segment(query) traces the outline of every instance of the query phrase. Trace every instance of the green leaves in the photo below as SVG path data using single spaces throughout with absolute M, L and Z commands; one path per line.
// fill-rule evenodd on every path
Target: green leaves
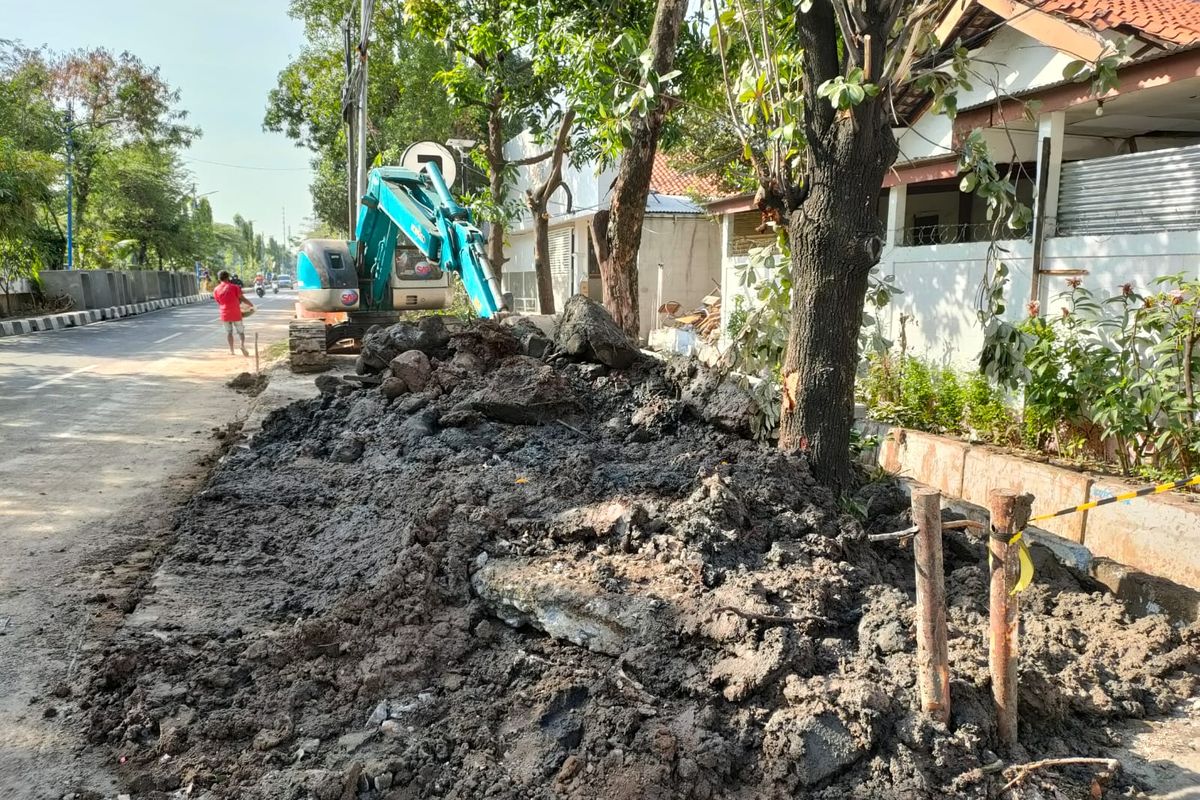
M 818 88 L 818 96 L 829 100 L 835 109 L 845 111 L 859 105 L 868 97 L 872 98 L 878 95 L 880 90 L 877 85 L 870 83 L 863 83 L 864 75 L 861 69 L 855 68 L 846 76 L 838 76 L 821 84 Z

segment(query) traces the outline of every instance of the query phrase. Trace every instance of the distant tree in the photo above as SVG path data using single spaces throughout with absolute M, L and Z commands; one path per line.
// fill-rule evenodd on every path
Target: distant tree
M 66 111 L 73 157 L 75 222 L 87 241 L 87 225 L 93 186 L 93 174 L 106 156 L 123 147 L 136 144 L 165 151 L 186 146 L 201 132 L 185 124 L 187 112 L 177 107 L 181 95 L 164 80 L 158 67 L 151 67 L 129 52 L 117 54 L 103 48 L 75 50 L 60 56 L 40 51 L 28 51 L 28 58 L 44 65 L 50 80 L 44 90 L 57 107 Z M 93 230 L 90 237 L 94 242 L 102 233 Z
M 131 144 L 115 150 L 100 162 L 94 174 L 94 191 L 97 203 L 97 229 L 103 231 L 103 237 L 96 244 L 98 254 L 111 253 L 114 245 L 121 242 L 134 243 L 131 249 L 134 264 L 143 268 L 151 265 L 151 256 L 157 266 L 190 262 L 194 248 L 194 228 L 189 217 L 190 200 L 185 187 L 185 177 L 176 157 L 169 151 L 142 144 Z

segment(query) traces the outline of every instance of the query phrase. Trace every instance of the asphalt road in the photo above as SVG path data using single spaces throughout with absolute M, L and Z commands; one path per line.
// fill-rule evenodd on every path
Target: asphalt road
M 84 772 L 90 789 L 104 787 L 104 765 L 87 763 L 76 744 L 84 723 L 73 699 L 47 697 L 47 687 L 60 680 L 70 683 L 78 663 L 86 622 L 98 616 L 97 605 L 83 602 L 85 588 L 121 579 L 112 565 L 145 544 L 151 520 L 170 491 L 197 473 L 197 461 L 215 447 L 210 429 L 236 419 L 248 401 L 223 385 L 232 375 L 255 368 L 253 358 L 229 355 L 215 304 L 207 302 L 74 329 L 0 338 L 0 798 L 61 797 Z M 285 337 L 295 294 L 288 292 L 250 299 L 261 307 L 246 323 L 248 346 L 253 354 L 255 332 L 262 352 Z

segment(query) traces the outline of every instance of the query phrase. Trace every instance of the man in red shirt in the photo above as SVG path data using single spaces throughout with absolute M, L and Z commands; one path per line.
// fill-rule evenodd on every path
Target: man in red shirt
M 230 281 L 230 272 L 223 270 L 218 273 L 219 284 L 212 294 L 220 309 L 220 318 L 227 334 L 227 339 L 231 355 L 235 355 L 233 334 L 235 329 L 240 337 L 242 354 L 247 357 L 249 353 L 245 344 L 245 334 L 243 320 L 242 305 L 253 308 L 253 304 L 245 298 L 240 287 Z

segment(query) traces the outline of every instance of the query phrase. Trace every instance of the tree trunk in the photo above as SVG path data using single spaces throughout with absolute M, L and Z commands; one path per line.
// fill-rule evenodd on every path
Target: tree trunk
M 817 148 L 828 148 L 832 158 L 811 160 L 809 196 L 791 218 L 790 235 L 793 288 L 789 340 L 782 373 L 782 400 L 779 447 L 807 452 L 815 477 L 833 488 L 847 487 L 852 472 L 849 451 L 860 330 L 869 272 L 881 257 L 883 226 L 876 207 L 884 176 L 897 154 L 896 142 L 882 115 L 876 115 L 875 126 L 853 131 L 848 120 L 837 122 L 827 133 L 827 140 L 815 143 Z
M 803 49 L 807 107 L 805 117 L 808 170 L 804 199 L 789 218 L 789 236 L 793 285 L 789 338 L 781 376 L 780 449 L 806 452 L 814 477 L 837 491 L 848 487 L 852 476 L 849 446 L 853 421 L 854 383 L 859 358 L 858 343 L 869 272 L 883 254 L 883 224 L 877 210 L 883 179 L 899 150 L 888 123 L 884 96 L 865 100 L 848 112 L 835 112 L 828 99 L 817 96 L 819 84 L 843 72 L 842 53 L 832 4 L 823 0 L 797 18 L 798 42 Z M 887 42 L 885 16 L 877 7 L 868 8 L 867 63 L 883 64 L 883 43 Z
M 544 210 L 534 210 L 535 238 L 535 269 L 540 313 L 544 315 L 556 314 L 552 278 L 549 259 L 549 242 L 548 217 Z
M 533 220 L 535 232 L 535 271 L 538 289 L 540 314 L 555 314 L 555 306 L 550 261 L 548 204 L 555 192 L 563 185 L 562 176 L 563 163 L 574 118 L 576 113 L 574 109 L 568 109 L 561 120 L 551 157 L 550 171 L 545 180 L 528 190 L 527 201 Z M 568 212 L 570 212 L 570 201 L 568 201 Z
M 638 298 L 638 256 L 652 169 L 662 124 L 668 109 L 667 100 L 661 98 L 646 116 L 634 118 L 631 140 L 621 159 L 606 227 L 607 257 L 599 260 L 604 290 L 604 302 L 620 327 L 633 338 L 638 338 L 640 333 Z M 688 0 L 659 0 L 651 34 L 652 70 L 659 75 L 669 72 L 674 64 L 676 47 Z
M 503 114 L 503 89 L 497 89 L 493 97 L 488 117 L 485 154 L 489 167 L 489 187 L 492 201 L 496 210 L 496 219 L 491 220 L 492 225 L 488 241 L 488 257 L 497 280 L 502 279 L 503 267 L 506 260 L 504 256 L 504 244 L 506 228 L 502 209 L 506 194 L 504 171 L 506 164 L 504 156 Z

